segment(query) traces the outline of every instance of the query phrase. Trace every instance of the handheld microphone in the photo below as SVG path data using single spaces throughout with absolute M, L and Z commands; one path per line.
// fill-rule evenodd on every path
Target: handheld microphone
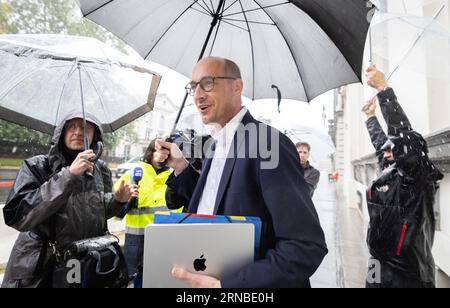
M 131 175 L 131 184 L 138 185 L 139 185 L 139 183 L 142 179 L 143 175 L 143 171 L 142 167 L 138 166 L 133 169 Z M 138 208 L 138 198 L 132 198 L 130 201 L 130 208 Z

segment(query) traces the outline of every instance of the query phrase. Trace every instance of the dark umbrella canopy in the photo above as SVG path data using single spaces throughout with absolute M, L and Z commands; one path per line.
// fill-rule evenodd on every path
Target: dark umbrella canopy
M 276 85 L 281 91 L 283 98 L 308 101 L 325 92 L 340 86 L 360 81 L 363 52 L 369 23 L 367 16 L 372 8 L 366 0 L 300 0 L 294 1 L 272 0 L 156 0 L 150 1 L 128 0 L 80 0 L 80 7 L 84 16 L 101 25 L 115 34 L 131 46 L 146 59 L 162 64 L 187 76 L 191 76 L 191 70 L 200 57 L 209 56 L 218 56 L 232 59 L 242 68 L 245 86 L 244 95 L 253 99 L 277 97 L 271 85 Z
M 357 76 L 361 79 L 361 75 L 363 59 L 363 53 L 365 46 L 367 32 L 374 12 L 372 2 L 364 0 L 292 0 L 293 4 L 300 8 L 310 16 L 328 35 L 344 56 Z

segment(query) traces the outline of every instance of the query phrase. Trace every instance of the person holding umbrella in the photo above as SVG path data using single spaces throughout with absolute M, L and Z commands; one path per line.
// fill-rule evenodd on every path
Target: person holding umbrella
M 374 66 L 370 66 L 367 71 L 368 84 L 377 90 L 382 113 L 388 128 L 388 135 L 385 134 L 376 116 L 376 103 L 375 99 L 368 102 L 363 109 L 368 119 L 366 123 L 372 143 L 375 148 L 382 173 L 367 190 L 367 200 L 370 218 L 367 240 L 372 261 L 378 261 L 380 268 L 376 269 L 370 267 L 367 282 L 367 288 L 430 288 L 435 287 L 435 266 L 432 254 L 432 248 L 435 231 L 434 203 L 439 181 L 443 179 L 443 175 L 433 164 L 428 156 L 428 150 L 426 141 L 420 134 L 414 131 L 409 120 L 398 102 L 393 89 L 389 88 L 384 74 Z M 381 274 L 377 277 L 371 273 L 377 273 Z
M 25 160 L 18 174 L 11 192 L 3 209 L 5 223 L 21 232 L 12 250 L 2 285 L 3 288 L 47 287 L 58 287 L 52 284 L 53 264 L 53 253 L 64 251 L 71 242 L 104 235 L 107 219 L 117 215 L 130 199 L 138 196 L 136 186 L 121 184 L 115 193 L 112 193 L 112 183 L 111 172 L 102 160 L 93 161 L 99 141 L 103 141 L 103 132 L 99 121 L 89 113 L 76 112 L 68 115 L 55 129 L 52 141 L 53 145 L 47 155 L 40 155 Z M 86 140 L 89 148 L 85 150 Z
M 155 160 L 159 162 L 168 161 L 168 165 L 176 171 L 169 177 L 167 184 L 189 200 L 189 213 L 235 216 L 259 216 L 263 223 L 263 231 L 261 237 L 260 258 L 253 263 L 234 273 L 228 273 L 220 279 L 191 273 L 179 267 L 173 267 L 172 275 L 192 287 L 256 288 L 269 287 L 310 287 L 309 279 L 318 268 L 327 252 L 324 234 L 308 190 L 295 146 L 289 138 L 273 128 L 255 120 L 242 104 L 243 83 L 239 67 L 231 60 L 221 58 L 207 57 L 198 62 L 192 73 L 192 80 L 186 88 L 193 97 L 204 124 L 216 124 L 213 134 L 214 142 L 210 142 L 210 148 L 203 163 L 201 175 L 189 164 L 175 144 L 157 139 Z M 270 157 L 261 153 L 263 147 L 271 150 Z
M 155 146 L 156 138 L 150 142 L 143 156 L 143 160 L 139 166 L 127 172 L 115 183 L 114 188 L 119 189 L 122 182 L 129 183 L 136 183 L 139 187 L 139 199 L 130 201 L 131 203 L 119 217 L 120 218 L 125 217 L 126 225 L 124 253 L 127 264 L 129 275 L 137 275 L 133 282 L 135 288 L 142 288 L 142 280 L 145 226 L 153 224 L 155 213 L 162 211 L 169 211 L 166 199 L 166 194 L 167 186 L 165 183 L 171 173 L 167 167 L 159 165 L 154 161 Z M 136 168 L 140 169 L 140 180 L 137 184 L 135 178 Z

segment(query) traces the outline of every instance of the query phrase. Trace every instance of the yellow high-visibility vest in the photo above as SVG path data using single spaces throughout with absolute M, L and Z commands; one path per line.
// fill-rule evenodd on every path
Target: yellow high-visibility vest
M 170 174 L 170 170 L 164 171 L 158 174 L 156 172 L 152 165 L 144 162 L 142 162 L 143 175 L 142 179 L 139 183 L 139 191 L 138 208 L 130 210 L 125 217 L 126 221 L 126 233 L 137 235 L 144 235 L 145 227 L 154 222 L 154 213 L 162 211 L 169 211 L 166 205 L 165 195 L 167 187 L 166 182 Z M 114 188 L 116 191 L 119 187 L 121 182 L 130 183 L 131 179 L 131 171 L 128 171 L 115 183 Z M 174 211 L 177 212 L 181 212 L 181 209 Z

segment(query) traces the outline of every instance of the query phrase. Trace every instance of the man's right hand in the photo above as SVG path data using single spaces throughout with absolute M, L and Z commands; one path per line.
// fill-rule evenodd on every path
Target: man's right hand
M 374 98 L 366 103 L 362 110 L 366 115 L 368 119 L 376 116 L 376 98 Z
M 183 155 L 181 151 L 176 144 L 172 143 L 159 139 L 157 139 L 155 143 L 156 152 L 154 154 L 154 159 L 155 163 L 162 164 L 166 162 L 167 166 L 175 170 L 177 176 L 180 174 L 188 167 L 189 163 Z
M 90 160 L 91 159 L 96 156 L 92 150 L 88 150 L 83 152 L 79 153 L 71 165 L 69 169 L 70 173 L 77 176 L 81 176 L 87 171 L 93 173 L 94 165 Z

